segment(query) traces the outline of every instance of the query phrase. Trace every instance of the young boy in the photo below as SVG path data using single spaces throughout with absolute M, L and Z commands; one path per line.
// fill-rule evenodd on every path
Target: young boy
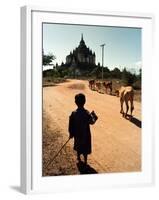
M 94 124 L 98 118 L 94 111 L 93 110 L 90 114 L 89 111 L 84 108 L 84 105 L 86 101 L 85 95 L 81 93 L 80 93 L 75 96 L 75 102 L 78 108 L 74 111 L 72 113 L 70 117 L 69 118 L 69 134 L 70 134 L 69 138 L 73 138 L 74 136 L 74 150 L 77 151 L 77 159 L 80 163 L 81 161 L 80 155 L 82 154 L 84 157 L 84 162 L 86 166 L 87 164 L 87 155 L 91 153 L 91 139 L 90 124 Z

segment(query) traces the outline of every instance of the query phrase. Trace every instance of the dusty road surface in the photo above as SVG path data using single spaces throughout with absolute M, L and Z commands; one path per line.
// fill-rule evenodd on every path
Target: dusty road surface
M 135 101 L 134 106 L 135 108 L 132 121 L 127 120 L 119 113 L 120 109 L 120 105 L 119 98 L 106 94 L 102 94 L 95 91 L 91 91 L 88 86 L 88 81 L 78 80 L 70 80 L 66 82 L 61 83 L 56 86 L 48 87 L 43 87 L 43 176 L 54 175 L 74 174 L 91 173 L 129 172 L 140 171 L 141 169 L 141 104 Z M 68 138 L 68 119 L 72 111 L 76 109 L 76 106 L 74 102 L 74 95 L 80 92 L 84 93 L 86 96 L 86 101 L 85 108 L 90 111 L 94 110 L 98 116 L 97 122 L 91 126 L 92 140 L 92 153 L 88 158 L 88 162 L 89 166 L 87 172 L 83 171 L 82 167 L 77 164 L 75 152 L 73 150 L 73 139 L 69 141 L 52 163 L 51 161 L 58 151 Z

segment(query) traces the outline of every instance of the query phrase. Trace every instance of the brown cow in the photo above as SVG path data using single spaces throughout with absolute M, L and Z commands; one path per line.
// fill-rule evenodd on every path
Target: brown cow
M 129 100 L 130 102 L 130 109 L 131 113 L 130 116 L 130 120 L 132 117 L 132 113 L 134 109 L 133 101 L 134 99 L 134 91 L 132 86 L 125 86 L 127 87 L 122 86 L 118 91 L 116 90 L 117 97 L 118 95 L 120 98 L 121 109 L 120 112 L 125 118 L 129 115 L 127 114 L 129 109 Z M 123 107 L 124 101 L 126 105 L 126 113 L 124 113 Z
M 91 90 L 95 90 L 95 80 L 89 80 L 89 87 Z
M 96 89 L 95 90 L 99 92 L 101 92 L 102 84 L 100 81 L 96 81 L 95 83 L 95 87 Z
M 104 88 L 105 88 L 107 94 L 108 88 L 110 90 L 110 94 L 112 94 L 112 81 L 104 81 L 103 84 Z

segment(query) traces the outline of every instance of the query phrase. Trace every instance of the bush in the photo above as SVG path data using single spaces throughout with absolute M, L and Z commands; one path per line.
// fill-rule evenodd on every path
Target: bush
M 117 79 L 121 79 L 121 72 L 118 68 L 114 68 L 111 72 L 111 77 Z
M 137 81 L 133 83 L 133 88 L 136 90 L 141 90 L 141 80 L 137 80 Z

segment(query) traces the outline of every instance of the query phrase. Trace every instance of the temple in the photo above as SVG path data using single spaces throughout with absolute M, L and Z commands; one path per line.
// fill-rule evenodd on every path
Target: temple
M 71 67 L 69 66 L 80 68 L 81 66 L 85 67 L 84 66 L 90 67 L 92 66 L 92 67 L 96 65 L 95 63 L 96 61 L 96 57 L 95 52 L 91 52 L 93 51 L 91 50 L 87 47 L 83 38 L 83 33 L 81 36 L 81 40 L 78 47 L 73 50 L 70 54 L 66 56 L 66 61 L 65 65 Z

